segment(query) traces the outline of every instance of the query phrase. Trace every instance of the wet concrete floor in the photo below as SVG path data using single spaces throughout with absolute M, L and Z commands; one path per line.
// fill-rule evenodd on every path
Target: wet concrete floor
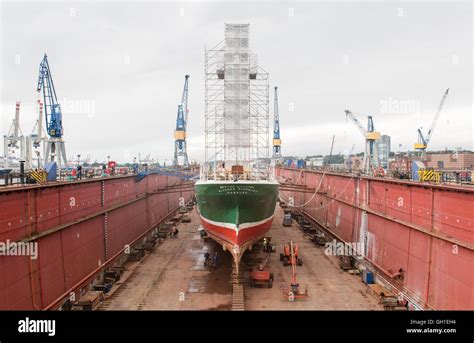
M 223 251 L 221 246 L 210 239 L 206 240 L 201 239 L 198 229 L 200 225 L 197 210 L 190 212 L 192 219 L 191 223 L 179 223 L 179 237 L 175 239 L 167 239 L 156 247 L 154 251 L 146 256 L 139 262 L 130 263 L 120 282 L 102 305 L 100 310 L 231 310 L 232 289 L 230 279 L 232 268 L 232 258 L 229 252 Z M 256 245 L 252 251 L 246 253 L 242 267 L 246 278 L 245 287 L 245 310 L 379 310 L 383 308 L 376 300 L 366 293 L 366 287 L 361 281 L 360 276 L 351 275 L 338 269 L 337 260 L 324 254 L 324 247 L 315 246 L 298 228 L 295 222 L 291 228 L 281 226 L 283 211 L 277 207 L 273 226 L 269 233 L 272 238 L 272 242 L 277 244 L 277 252 L 271 254 L 268 265 L 275 277 L 272 289 L 249 287 L 248 281 L 251 269 L 262 260 L 261 245 Z M 283 244 L 292 238 L 299 245 L 301 256 L 304 262 L 303 266 L 297 268 L 297 280 L 308 285 L 308 298 L 290 303 L 283 293 L 291 281 L 291 267 L 285 267 L 279 259 L 279 254 L 282 250 Z M 207 251 L 212 256 L 217 250 L 219 258 L 219 264 L 217 268 L 204 265 L 204 255 Z

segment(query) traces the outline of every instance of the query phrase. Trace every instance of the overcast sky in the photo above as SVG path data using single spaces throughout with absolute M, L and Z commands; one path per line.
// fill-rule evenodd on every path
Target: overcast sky
M 428 130 L 444 90 L 449 87 L 450 92 L 430 145 L 431 149 L 456 148 L 473 149 L 473 6 L 471 2 L 425 2 L 410 4 L 399 2 L 251 2 L 228 3 L 201 1 L 178 3 L 154 1 L 88 2 L 12 2 L 0 0 L 0 81 L 0 131 L 5 134 L 12 122 L 16 99 L 22 101 L 21 128 L 28 135 L 34 126 L 38 68 L 43 55 L 47 53 L 57 93 L 63 108 L 64 137 L 68 156 L 91 155 L 93 160 L 103 161 L 107 155 L 120 162 L 130 161 L 139 154 L 171 160 L 173 155 L 173 132 L 185 74 L 190 74 L 188 141 L 189 159 L 203 159 L 204 138 L 204 46 L 212 47 L 224 39 L 224 23 L 250 23 L 250 48 L 259 55 L 259 64 L 270 73 L 270 87 L 279 86 L 282 151 L 284 155 L 329 154 L 332 135 L 336 135 L 334 152 L 348 152 L 355 143 L 355 151 L 363 151 L 364 139 L 352 122 L 346 122 L 344 110 L 373 115 L 376 129 L 392 137 L 392 150 L 408 150 L 416 140 L 418 126 Z

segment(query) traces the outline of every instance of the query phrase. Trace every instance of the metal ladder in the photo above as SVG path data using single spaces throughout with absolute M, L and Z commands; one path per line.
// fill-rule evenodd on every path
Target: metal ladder
M 238 274 L 235 262 L 233 264 L 233 268 L 231 276 L 232 290 L 232 311 L 245 311 L 244 300 L 244 295 L 243 278 L 240 271 Z M 239 272 L 241 269 L 239 267 Z

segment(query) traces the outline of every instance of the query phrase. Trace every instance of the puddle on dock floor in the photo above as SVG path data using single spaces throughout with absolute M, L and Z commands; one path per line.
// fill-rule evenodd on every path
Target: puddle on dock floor
M 206 293 L 229 294 L 231 290 L 230 282 L 229 282 L 232 269 L 232 257 L 230 253 L 223 251 L 221 246 L 217 243 L 211 240 L 203 241 L 202 247 L 199 249 L 190 249 L 187 254 L 194 260 L 191 269 L 195 272 L 190 281 L 188 288 L 188 293 Z M 206 251 L 212 257 L 216 251 L 217 252 L 219 260 L 217 268 L 208 267 L 204 265 Z
M 188 293 L 204 293 L 206 288 L 207 280 L 207 276 L 193 276 L 190 281 L 188 289 Z
M 204 270 L 208 270 L 208 268 L 204 265 L 205 259 L 205 254 L 207 251 L 210 255 L 211 253 L 206 245 L 201 249 L 192 249 L 188 251 L 188 254 L 192 257 L 195 262 L 191 268 L 191 270 L 195 270 L 199 271 Z

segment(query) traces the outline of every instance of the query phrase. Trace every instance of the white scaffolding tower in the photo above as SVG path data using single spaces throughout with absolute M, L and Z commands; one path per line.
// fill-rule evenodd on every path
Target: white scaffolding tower
M 225 24 L 225 39 L 214 48 L 205 50 L 205 162 L 209 171 L 219 166 L 229 170 L 231 166 L 240 165 L 249 171 L 254 170 L 263 170 L 268 168 L 269 158 L 269 77 L 267 72 L 257 65 L 257 56 L 249 50 L 249 24 Z

